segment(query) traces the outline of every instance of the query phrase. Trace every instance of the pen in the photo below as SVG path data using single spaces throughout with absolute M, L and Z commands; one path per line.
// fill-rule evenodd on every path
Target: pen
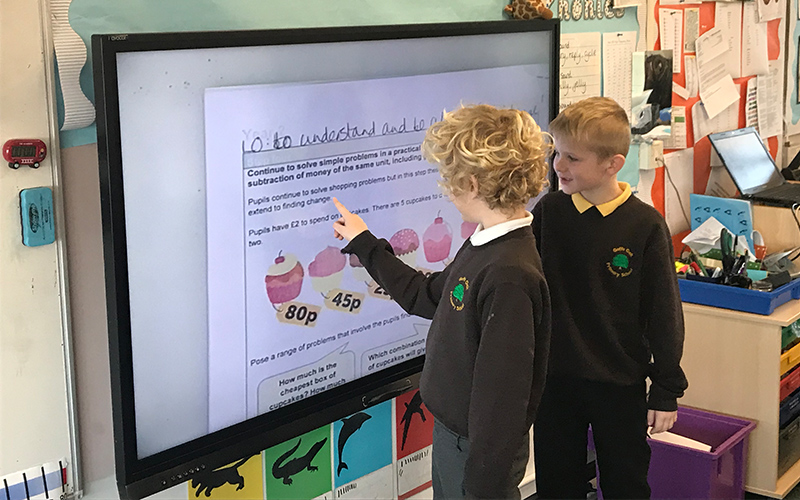
M 708 277 L 709 275 L 703 264 L 700 260 L 696 254 L 697 253 L 693 250 L 692 250 L 691 254 L 693 262 L 697 264 L 697 267 L 699 267 L 700 273 L 704 276 Z

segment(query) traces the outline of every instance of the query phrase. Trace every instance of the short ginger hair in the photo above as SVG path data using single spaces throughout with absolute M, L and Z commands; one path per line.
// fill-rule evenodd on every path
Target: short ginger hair
M 502 109 L 484 104 L 464 107 L 445 113 L 442 120 L 432 125 L 428 130 L 422 145 L 423 156 L 430 162 L 437 165 L 442 179 L 439 184 L 447 193 L 457 196 L 471 190 L 473 176 L 477 185 L 477 196 L 485 202 L 490 209 L 508 212 L 524 205 L 547 185 L 546 179 L 548 168 L 547 162 L 552 146 L 549 135 L 542 131 L 530 114 L 524 111 L 513 109 Z
M 564 109 L 550 124 L 549 131 L 553 136 L 577 143 L 595 153 L 599 159 L 604 160 L 618 154 L 626 156 L 629 150 L 631 133 L 627 114 L 619 104 L 612 99 L 605 97 L 592 97 L 577 102 Z

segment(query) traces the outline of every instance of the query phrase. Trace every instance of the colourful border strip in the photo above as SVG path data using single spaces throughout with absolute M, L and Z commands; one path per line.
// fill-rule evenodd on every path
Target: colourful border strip
M 27 478 L 26 473 L 18 473 L 22 478 L 21 482 L 9 484 L 6 478 L 0 484 L 0 500 L 28 500 L 39 495 L 45 495 L 45 498 L 51 498 L 50 493 L 59 488 L 63 491 L 66 485 L 66 467 L 63 467 L 59 470 L 44 474 L 44 467 L 41 467 L 43 474 L 31 478 Z M 57 495 L 52 498 L 57 498 L 61 495 Z

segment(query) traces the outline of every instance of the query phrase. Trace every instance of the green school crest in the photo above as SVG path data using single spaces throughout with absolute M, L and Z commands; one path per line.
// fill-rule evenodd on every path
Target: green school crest
M 630 266 L 630 258 L 634 255 L 628 248 L 619 246 L 613 249 L 613 255 L 610 261 L 605 264 L 610 273 L 616 277 L 627 277 L 632 273 L 632 269 Z
M 465 295 L 469 288 L 469 282 L 466 277 L 460 277 L 457 283 L 454 287 L 450 294 L 450 300 L 451 304 L 456 311 L 461 311 L 464 307 L 464 301 Z

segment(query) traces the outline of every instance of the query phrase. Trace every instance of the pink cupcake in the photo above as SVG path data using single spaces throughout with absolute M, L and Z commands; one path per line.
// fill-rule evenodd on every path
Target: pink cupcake
M 442 217 L 437 216 L 432 224 L 426 230 L 423 235 L 423 246 L 425 255 L 428 262 L 439 262 L 448 259 L 452 243 L 452 231 L 449 224 L 445 223 Z
M 349 264 L 352 269 L 354 278 L 358 281 L 369 282 L 372 278 L 366 270 L 363 265 L 355 254 L 351 254 L 349 258 Z
M 311 276 L 313 289 L 325 295 L 331 290 L 338 287 L 340 285 L 346 261 L 345 257 L 337 247 L 329 246 L 316 256 L 314 260 L 309 264 L 308 269 L 309 275 Z
M 294 300 L 299 295 L 301 291 L 304 272 L 302 267 L 295 256 L 291 254 L 283 256 L 279 254 L 275 260 L 273 265 L 269 267 L 268 272 L 265 278 L 265 284 L 268 297 L 273 304 L 280 304 Z
M 389 241 L 396 255 L 408 265 L 412 267 L 416 267 L 416 256 L 419 245 L 419 238 L 416 232 L 411 229 L 402 229 L 394 234 Z

